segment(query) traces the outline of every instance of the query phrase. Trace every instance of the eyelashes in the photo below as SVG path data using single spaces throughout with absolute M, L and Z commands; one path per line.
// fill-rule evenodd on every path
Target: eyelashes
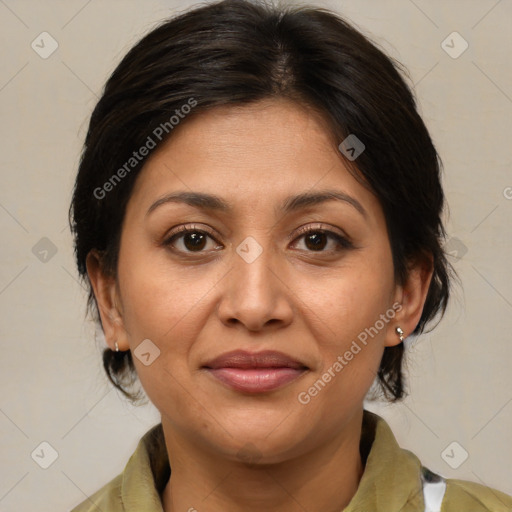
M 306 249 L 300 249 L 306 253 L 317 254 L 333 254 L 354 248 L 354 245 L 348 237 L 325 228 L 320 225 L 316 226 L 304 226 L 287 238 L 293 239 L 293 245 L 296 245 L 298 241 L 304 239 Z M 200 228 L 194 225 L 185 225 L 177 228 L 166 237 L 162 245 L 169 248 L 174 252 L 187 255 L 205 255 L 212 250 L 203 250 L 208 243 L 208 239 L 212 241 L 216 244 L 212 251 L 218 251 L 223 247 L 212 232 L 204 228 Z M 318 241 L 322 242 L 325 238 L 327 247 L 331 241 L 331 248 L 327 250 L 323 250 L 323 243 L 320 250 L 311 249 L 306 245 L 313 241 L 313 247 L 318 247 Z M 182 245 L 182 248 L 177 248 L 177 245 Z
M 214 235 L 210 232 L 203 229 L 199 229 L 195 227 L 180 226 L 166 238 L 163 244 L 164 246 L 169 247 L 175 252 L 188 253 L 192 254 L 197 253 L 202 253 L 206 252 L 202 250 L 186 251 L 174 248 L 176 241 L 188 237 L 188 241 L 194 244 L 200 243 L 199 244 L 207 238 L 209 238 L 218 244 L 218 243 Z M 198 236 L 191 236 L 193 235 L 200 235 Z
M 330 251 L 308 251 L 313 253 L 318 252 L 336 252 L 341 250 L 346 249 L 354 248 L 354 246 L 347 236 L 342 235 L 331 230 L 323 228 L 319 226 L 317 227 L 307 226 L 301 228 L 295 233 L 290 236 L 290 238 L 296 237 L 295 240 L 298 240 L 303 238 L 307 239 L 308 236 L 318 235 L 319 234 L 328 238 L 335 242 L 335 249 Z

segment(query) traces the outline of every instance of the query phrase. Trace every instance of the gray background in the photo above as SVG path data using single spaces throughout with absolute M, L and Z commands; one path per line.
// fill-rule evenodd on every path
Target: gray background
M 67 209 L 88 119 L 108 75 L 128 49 L 158 21 L 193 4 L 187 1 L 28 1 L 0 0 L 0 29 L 2 60 L 0 75 L 1 138 L 0 223 L 2 234 L 0 276 L 1 345 L 0 374 L 0 430 L 1 442 L 0 511 L 53 511 L 70 509 L 120 472 L 141 435 L 159 419 L 152 405 L 136 408 L 127 404 L 105 381 L 100 354 L 104 341 L 91 322 L 84 320 L 85 292 L 77 280 L 67 222 Z M 427 467 L 446 476 L 479 482 L 512 494 L 512 406 L 511 339 L 512 293 L 511 246 L 512 184 L 510 140 L 512 119 L 512 73 L 510 69 L 512 2 L 508 0 L 397 0 L 331 1 L 309 3 L 338 10 L 409 68 L 423 115 L 445 164 L 444 183 L 451 214 L 447 220 L 451 258 L 463 282 L 441 324 L 432 333 L 407 341 L 410 396 L 401 405 L 368 405 L 387 419 L 402 446 L 416 453 Z M 30 46 L 34 40 L 40 52 L 51 49 L 45 30 L 58 42 L 58 49 L 45 60 Z M 59 456 L 46 470 L 39 466 L 52 462 L 52 449 L 39 443 L 47 441 Z M 464 42 L 449 35 L 456 30 L 470 46 L 460 55 Z

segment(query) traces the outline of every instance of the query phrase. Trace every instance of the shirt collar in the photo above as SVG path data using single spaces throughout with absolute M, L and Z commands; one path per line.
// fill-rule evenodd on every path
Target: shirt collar
M 411 512 L 423 509 L 423 499 L 421 477 L 421 464 L 418 458 L 407 450 L 401 449 L 385 420 L 372 412 L 365 410 L 363 416 L 362 433 L 360 447 L 362 458 L 366 461 L 364 471 L 355 495 L 343 512 L 365 512 L 369 510 L 383 512 Z M 161 422 L 147 432 L 140 441 L 135 452 L 128 461 L 122 476 L 121 493 L 122 501 L 126 512 L 138 512 L 142 510 L 149 512 L 163 512 L 160 496 L 166 485 L 170 475 L 169 461 Z
M 369 511 L 390 512 L 410 512 L 423 510 L 423 492 L 421 478 L 421 464 L 418 458 L 410 451 L 400 448 L 390 428 L 383 418 L 365 409 L 363 417 L 363 426 L 360 446 L 360 450 L 364 461 L 367 452 L 365 468 L 356 493 L 343 512 L 365 512 Z
M 125 512 L 139 512 L 143 510 L 147 512 L 164 512 L 160 496 L 165 487 L 170 475 L 170 466 L 161 422 L 148 431 L 141 439 L 135 451 L 129 460 L 123 472 L 121 487 L 121 497 Z

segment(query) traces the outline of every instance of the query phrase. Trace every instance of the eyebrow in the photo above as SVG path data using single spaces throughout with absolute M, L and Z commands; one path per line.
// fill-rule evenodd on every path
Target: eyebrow
M 277 211 L 286 214 L 298 211 L 298 210 L 317 205 L 330 201 L 339 201 L 350 205 L 356 209 L 362 216 L 367 217 L 367 213 L 359 201 L 347 194 L 336 190 L 323 190 L 316 192 L 308 192 L 293 196 L 287 197 Z M 228 202 L 218 196 L 211 194 L 196 192 L 175 192 L 164 196 L 152 204 L 146 213 L 147 216 L 162 205 L 169 203 L 184 203 L 199 209 L 229 213 L 233 212 L 233 206 Z

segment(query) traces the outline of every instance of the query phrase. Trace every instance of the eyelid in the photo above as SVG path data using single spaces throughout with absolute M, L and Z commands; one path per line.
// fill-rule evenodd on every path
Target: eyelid
M 348 241 L 350 241 L 350 237 L 342 230 L 329 225 L 324 224 L 317 222 L 318 223 L 308 224 L 301 226 L 289 235 L 287 237 L 288 240 L 291 240 L 299 236 L 306 234 L 310 232 L 321 231 L 329 233 L 331 232 L 339 236 L 344 238 Z
M 320 225 L 314 226 L 313 224 L 301 227 L 292 234 L 288 236 L 288 239 L 294 238 L 297 242 L 304 237 L 310 234 L 319 233 L 323 234 L 335 242 L 336 246 L 335 250 L 317 251 L 310 251 L 312 254 L 325 255 L 336 253 L 346 250 L 355 249 L 357 248 L 350 237 L 342 230 L 338 230 L 342 232 L 341 233 L 335 228 L 333 229 L 330 225 L 329 228 Z
M 185 224 L 172 229 L 165 235 L 163 239 L 163 243 L 166 244 L 170 243 L 171 239 L 181 234 L 185 234 L 189 232 L 198 232 L 205 233 L 213 239 L 216 243 L 220 243 L 217 239 L 217 237 L 211 229 L 207 227 L 200 226 L 196 224 Z

